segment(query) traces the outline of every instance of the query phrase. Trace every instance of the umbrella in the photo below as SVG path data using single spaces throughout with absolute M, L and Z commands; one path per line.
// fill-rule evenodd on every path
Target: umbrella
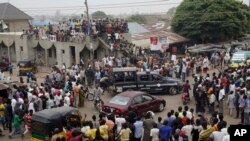
M 9 86 L 5 84 L 1 83 L 0 84 L 0 90 L 4 90 L 9 88 Z

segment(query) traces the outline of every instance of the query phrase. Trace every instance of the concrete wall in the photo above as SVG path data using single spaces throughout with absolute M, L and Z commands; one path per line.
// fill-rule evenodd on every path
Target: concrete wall
M 28 20 L 5 20 L 5 23 L 9 25 L 9 31 L 12 32 L 23 32 L 21 31 L 25 30 L 29 29 L 29 24 Z
M 10 60 L 12 62 L 16 62 L 16 48 L 14 43 L 13 46 L 12 44 L 9 48 Z
M 93 52 L 96 51 L 97 53 L 97 59 L 101 59 L 106 56 L 104 55 L 109 55 L 109 51 L 107 47 L 97 39 L 98 40 L 92 40 L 91 38 L 87 37 L 85 41 L 83 43 L 61 42 L 52 42 L 48 40 L 36 40 L 33 38 L 29 39 L 28 40 L 26 35 L 22 38 L 20 38 L 21 33 L 17 34 L 18 33 L 0 33 L 0 42 L 3 42 L 6 47 L 7 48 L 0 48 L 0 57 L 2 52 L 6 52 L 8 57 L 13 61 L 16 62 L 27 59 L 30 60 L 34 60 L 36 57 L 38 61 L 39 57 L 37 56 L 43 56 L 42 58 L 47 66 L 49 66 L 53 65 L 57 62 L 60 67 L 61 67 L 63 63 L 65 63 L 67 67 L 71 66 L 73 61 L 73 59 L 71 51 L 70 46 L 73 46 L 75 49 L 75 62 L 76 64 L 80 64 L 80 59 L 82 58 L 86 66 L 93 57 L 94 59 Z M 49 49 L 54 45 L 55 49 L 56 50 L 52 50 L 52 57 L 49 57 Z M 42 49 L 44 49 L 39 52 L 38 53 L 36 47 L 38 47 L 39 45 Z M 10 48 L 11 45 L 15 45 L 11 47 Z
M 1 44 L 0 45 L 0 51 L 1 49 L 0 54 L 0 59 L 2 59 L 4 56 L 4 58 L 8 58 L 8 54 L 6 53 L 8 53 L 8 49 L 5 45 Z M 1 61 L 2 61 L 3 60 L 1 60 Z

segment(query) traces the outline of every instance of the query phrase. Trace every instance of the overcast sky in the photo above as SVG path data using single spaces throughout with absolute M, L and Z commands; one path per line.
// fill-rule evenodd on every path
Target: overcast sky
M 179 4 L 182 0 L 88 0 L 89 7 L 90 11 L 90 13 L 100 10 L 105 12 L 108 14 L 118 15 L 122 14 L 149 13 L 153 13 L 166 12 L 169 8 L 178 6 Z M 85 9 L 84 0 L 0 0 L 0 2 L 9 2 L 32 16 L 35 15 L 54 15 L 56 11 L 56 10 L 60 10 L 61 13 L 66 14 L 79 14 L 86 10 Z M 250 0 L 242 0 L 246 3 Z M 124 5 L 119 5 L 122 4 Z

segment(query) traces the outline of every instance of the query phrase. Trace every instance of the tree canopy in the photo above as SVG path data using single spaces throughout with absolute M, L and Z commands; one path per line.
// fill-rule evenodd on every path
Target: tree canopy
M 175 15 L 171 23 L 173 31 L 179 34 L 194 40 L 197 41 L 223 41 L 232 39 L 242 35 L 248 32 L 250 28 L 249 19 L 250 21 L 250 13 L 248 7 L 243 3 L 236 0 L 184 0 L 178 7 L 176 11 Z
M 136 22 L 140 24 L 146 24 L 147 23 L 147 19 L 142 15 L 136 14 L 137 15 L 133 15 L 127 18 L 129 19 L 126 19 L 130 22 Z
M 108 17 L 105 12 L 101 11 L 97 11 L 93 13 L 92 14 L 92 18 L 95 19 L 103 19 Z

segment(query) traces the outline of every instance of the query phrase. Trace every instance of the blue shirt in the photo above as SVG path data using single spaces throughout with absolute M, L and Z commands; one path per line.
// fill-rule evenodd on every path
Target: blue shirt
M 170 117 L 166 120 L 168 120 L 168 126 L 172 127 L 172 126 L 174 119 L 173 117 Z
M 137 138 L 141 138 L 142 136 L 143 122 L 141 121 L 136 121 L 134 124 L 135 128 L 135 132 L 134 137 Z
M 166 125 L 162 125 L 160 128 L 160 132 L 159 130 L 160 134 L 160 138 L 164 140 L 164 141 L 168 141 L 172 132 L 172 128 L 171 127 L 167 125 L 166 127 Z

